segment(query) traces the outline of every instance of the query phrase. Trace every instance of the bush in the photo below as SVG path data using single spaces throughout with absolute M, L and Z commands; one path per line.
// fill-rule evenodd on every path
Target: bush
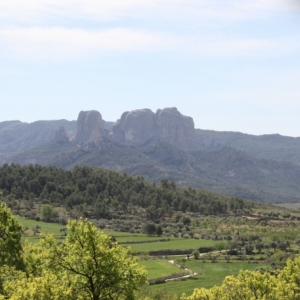
M 200 255 L 199 251 L 198 250 L 194 250 L 196 251 L 192 251 L 194 252 L 192 253 L 194 257 L 194 259 L 197 259 L 195 260 L 199 259 Z

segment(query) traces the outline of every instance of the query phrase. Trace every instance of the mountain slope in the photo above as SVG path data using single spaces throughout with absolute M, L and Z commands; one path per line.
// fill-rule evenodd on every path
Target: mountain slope
M 154 113 L 148 109 L 125 112 L 112 128 L 112 122 L 103 123 L 102 115 L 96 111 L 80 112 L 77 122 L 64 120 L 54 121 L 39 121 L 29 124 L 18 121 L 0 122 L 0 163 L 8 163 L 54 165 L 68 169 L 72 169 L 75 165 L 101 167 L 113 170 L 129 173 L 133 175 L 143 175 L 146 179 L 156 182 L 166 178 L 182 186 L 187 186 L 210 190 L 236 197 L 241 197 L 265 202 L 300 201 L 300 187 L 298 183 L 300 176 L 300 138 L 293 138 L 276 135 L 255 136 L 246 134 L 231 132 L 219 132 L 206 130 L 194 129 L 192 118 L 184 116 L 175 108 L 165 108 Z
M 279 161 L 288 161 L 300 165 L 300 138 L 289 137 L 276 134 L 256 136 L 237 132 L 222 132 L 207 130 L 195 129 L 197 143 L 201 148 L 210 150 L 215 149 L 219 149 L 225 146 L 234 148 L 245 152 L 254 157 L 259 158 L 271 159 Z
M 152 144 L 144 148 L 121 144 L 107 139 L 96 143 L 92 143 L 58 155 L 50 160 L 42 162 L 46 165 L 54 165 L 68 169 L 72 168 L 76 165 L 95 166 L 128 173 L 132 175 L 141 175 L 150 180 L 156 182 L 166 178 L 182 186 L 189 186 L 213 191 L 232 196 L 267 202 L 300 201 L 300 189 L 298 182 L 300 175 L 300 167 L 291 163 L 254 158 L 243 152 L 232 148 L 222 148 L 218 150 L 200 150 L 188 152 L 180 150 L 164 142 Z
M 28 123 L 17 121 L 10 121 L 0 122 L 0 158 L 6 158 L 9 156 L 26 151 L 40 145 L 50 142 L 54 137 L 55 132 L 60 126 L 64 126 L 67 136 L 71 139 L 75 136 L 77 128 L 77 121 L 57 120 L 53 120 L 51 121 L 37 121 L 32 123 Z M 105 129 L 110 130 L 114 122 L 105 122 Z
M 38 121 L 31 123 L 24 123 L 19 121 L 5 122 L 0 122 L 0 153 L 4 154 L 9 155 L 22 152 L 32 148 L 36 146 L 41 145 L 50 141 L 53 139 L 55 132 L 60 126 L 64 126 L 65 129 L 68 136 L 71 137 L 76 134 L 76 121 L 58 120 L 53 121 Z

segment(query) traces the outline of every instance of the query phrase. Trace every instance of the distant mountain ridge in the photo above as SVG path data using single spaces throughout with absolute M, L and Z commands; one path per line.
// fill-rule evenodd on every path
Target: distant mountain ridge
M 0 122 L 0 163 L 9 163 L 53 165 L 69 169 L 77 165 L 95 166 L 128 173 L 134 175 L 142 175 L 147 179 L 157 182 L 165 178 L 173 181 L 182 186 L 189 186 L 213 191 L 242 198 L 270 202 L 291 202 L 300 201 L 300 187 L 298 183 L 300 176 L 300 138 L 285 137 L 278 135 L 270 135 L 256 136 L 233 132 L 220 132 L 207 130 L 195 129 L 192 118 L 181 115 L 176 108 L 167 108 L 154 113 L 147 109 L 124 113 L 116 123 L 103 121 L 101 114 L 96 111 L 80 112 L 77 122 L 64 120 L 52 121 L 39 121 L 29 124 L 18 121 Z
M 279 161 L 288 161 L 300 165 L 300 137 L 294 137 L 282 136 L 278 134 L 269 134 L 257 136 L 235 132 L 222 132 L 207 130 L 196 129 L 196 143 L 203 149 L 209 149 L 207 150 L 219 149 L 225 146 L 241 150 L 252 156 L 259 158 L 271 159 Z

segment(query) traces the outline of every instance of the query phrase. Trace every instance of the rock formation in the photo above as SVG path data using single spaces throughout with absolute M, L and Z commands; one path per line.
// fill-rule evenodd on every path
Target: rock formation
M 65 143 L 69 141 L 67 135 L 65 131 L 65 128 L 62 126 L 60 126 L 58 130 L 55 133 L 54 137 L 53 142 L 57 144 L 61 144 Z
M 157 110 L 156 115 L 156 138 L 157 140 L 166 142 L 182 150 L 188 150 L 197 149 L 195 132 L 193 118 L 182 115 L 175 107 L 173 108 L 166 108 L 162 110 Z
M 154 137 L 155 133 L 156 124 L 155 115 L 150 109 L 141 109 L 128 112 L 124 112 L 121 117 L 117 122 L 112 128 L 112 131 L 109 135 L 110 138 L 116 141 L 123 143 L 130 144 L 138 146 L 142 146 L 150 141 Z
M 148 109 L 142 109 L 129 112 L 125 112 L 113 127 L 111 133 L 109 134 L 109 138 L 122 143 L 135 145 L 138 146 L 143 146 L 155 141 L 164 141 L 183 150 L 197 149 L 193 118 L 182 115 L 176 108 L 166 108 L 158 111 L 155 113 Z
M 107 134 L 107 131 L 103 128 L 105 128 L 105 122 L 102 118 L 101 114 L 97 111 L 93 110 L 91 111 L 81 111 L 79 114 L 77 121 L 77 132 L 74 141 L 77 144 L 83 145 L 92 142 L 96 142 L 103 139 Z

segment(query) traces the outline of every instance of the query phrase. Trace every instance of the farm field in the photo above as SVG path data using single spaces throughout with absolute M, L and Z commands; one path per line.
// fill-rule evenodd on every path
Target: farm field
M 62 239 L 63 237 L 62 231 L 61 233 L 60 230 L 63 226 L 59 224 L 42 222 L 40 221 L 30 220 L 16 216 L 15 216 L 23 227 L 28 227 L 28 230 L 25 231 L 22 240 L 26 240 L 26 238 L 29 242 L 36 243 L 39 241 L 40 237 L 39 238 L 40 233 L 47 234 L 53 234 L 56 239 Z M 33 232 L 32 228 L 36 226 L 38 226 L 37 225 L 41 227 L 40 232 L 33 236 Z
M 299 210 L 300 208 L 300 203 L 282 203 L 278 204 L 274 204 L 277 206 L 289 209 L 295 210 Z
M 200 260 L 190 260 L 185 263 L 185 266 L 189 269 L 197 273 L 201 272 L 201 274 L 186 280 L 182 281 L 174 281 L 159 285 L 153 285 L 149 288 L 157 291 L 161 289 L 165 289 L 169 292 L 175 294 L 180 294 L 182 293 L 191 294 L 195 288 L 210 288 L 216 285 L 221 285 L 221 284 L 226 276 L 232 275 L 236 276 L 241 269 L 246 270 L 254 271 L 254 270 L 262 267 L 267 268 L 267 267 L 264 263 L 260 264 L 256 264 L 244 262 L 232 262 L 228 263 L 224 262 L 211 263 L 211 262 L 204 263 Z
M 154 236 L 148 236 L 141 234 L 131 234 L 127 233 L 127 235 L 122 236 L 118 236 L 116 231 L 116 233 L 112 234 L 117 239 L 119 243 L 138 243 L 150 241 L 151 242 L 158 242 L 163 241 L 168 239 L 167 237 L 161 236 L 162 237 Z M 105 230 L 103 231 L 106 233 L 107 233 Z M 173 237 L 172 239 L 174 239 Z
M 131 249 L 133 253 L 139 252 L 140 253 L 147 253 L 150 251 L 166 250 L 170 249 L 179 250 L 192 249 L 196 249 L 200 247 L 208 246 L 212 246 L 217 242 L 215 241 L 210 240 L 192 239 L 187 239 L 175 238 L 168 241 L 152 243 L 129 244 L 124 244 L 124 246 L 129 246 Z
M 64 235 L 60 232 L 60 228 L 67 227 L 56 223 L 49 223 L 41 221 L 30 220 L 17 216 L 15 216 L 23 227 L 28 227 L 28 231 L 25 231 L 25 236 L 23 236 L 23 239 L 28 239 L 29 241 L 36 242 L 39 240 L 39 234 L 32 236 L 33 232 L 31 229 L 37 225 L 41 227 L 40 233 L 45 234 L 53 234 L 55 238 L 60 239 Z M 107 230 L 102 230 L 105 234 L 113 236 L 119 240 L 117 241 L 129 242 L 133 241 L 156 240 L 160 239 L 157 237 L 148 237 L 144 234 L 131 234 L 127 232 L 122 232 Z
M 203 264 L 202 260 L 194 260 L 193 258 L 188 261 L 184 262 L 185 267 L 193 272 L 199 273 L 198 275 L 189 279 L 182 281 L 174 281 L 162 284 L 152 285 L 147 287 L 153 291 L 158 291 L 162 289 L 167 290 L 169 293 L 178 294 L 184 293 L 191 294 L 195 288 L 210 288 L 216 285 L 220 285 L 226 276 L 231 275 L 236 276 L 241 269 L 246 269 L 251 271 L 262 267 L 267 268 L 264 261 L 257 263 L 250 263 L 243 261 L 233 261 L 233 259 L 228 263 L 223 260 L 213 263 L 208 259 Z M 221 241 L 205 239 L 194 239 L 190 238 L 186 239 L 173 237 L 169 238 L 163 236 L 159 237 L 155 236 L 150 236 L 140 233 L 132 233 L 109 230 L 102 230 L 107 234 L 114 236 L 118 242 L 122 243 L 122 246 L 131 248 L 132 253 L 140 253 L 146 257 L 150 251 L 169 250 L 177 250 L 196 249 L 200 247 L 213 246 Z M 30 220 L 23 218 L 17 217 L 21 224 L 28 227 L 22 240 L 28 239 L 32 243 L 39 241 L 39 234 L 33 235 L 32 228 L 37 225 L 41 227 L 40 232 L 43 233 L 53 234 L 58 241 L 64 238 L 64 234 L 59 230 L 65 226 L 59 224 Z M 149 259 L 147 260 L 142 260 L 138 263 L 145 267 L 148 273 L 148 279 L 152 279 L 169 275 L 180 272 L 179 268 L 173 265 L 166 260 L 160 259 Z M 294 235 L 298 230 L 295 228 L 285 228 L 284 234 L 285 236 L 290 229 Z M 268 233 L 271 238 L 276 232 Z M 242 227 L 239 223 L 239 230 L 242 231 Z M 168 260 L 172 260 L 172 256 L 168 256 Z M 243 219 L 239 222 L 245 222 Z M 276 230 L 282 230 L 281 227 Z
M 148 253 L 149 251 L 153 251 L 173 249 L 183 250 L 188 249 L 196 249 L 200 247 L 208 246 L 212 246 L 217 242 L 212 240 L 190 239 L 172 238 L 168 240 L 164 237 L 158 237 L 148 236 L 144 234 L 132 234 L 124 232 L 113 231 L 109 230 L 103 230 L 104 233 L 114 236 L 124 247 L 130 247 L 132 253 Z M 40 233 L 47 234 L 53 234 L 56 239 L 64 239 L 64 234 L 60 232 L 60 228 L 66 227 L 59 224 L 42 222 L 42 221 L 29 220 L 21 217 L 17 217 L 21 224 L 28 227 L 28 230 L 26 230 L 23 239 L 27 239 L 32 242 L 37 242 L 39 239 L 39 234 L 33 236 L 33 232 L 31 229 L 37 225 L 41 227 Z M 132 244 L 129 242 L 137 242 Z M 166 241 L 159 241 L 164 240 Z
M 148 279 L 151 279 L 170 275 L 175 273 L 179 273 L 179 268 L 175 266 L 166 260 L 158 259 L 149 259 L 151 260 L 146 260 L 140 261 L 140 265 L 145 267 L 148 273 Z

